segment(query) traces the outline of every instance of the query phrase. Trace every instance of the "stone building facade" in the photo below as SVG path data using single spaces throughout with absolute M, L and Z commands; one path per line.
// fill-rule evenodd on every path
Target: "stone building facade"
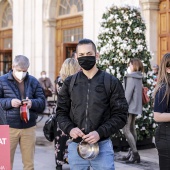
M 101 17 L 106 7 L 112 4 L 120 5 L 125 4 L 134 5 L 140 8 L 142 14 L 147 26 L 146 37 L 149 49 L 154 53 L 152 61 L 151 59 L 151 64 L 159 63 L 162 55 L 166 52 L 170 51 L 170 0 L 92 0 L 0 0 L 0 75 L 6 73 L 11 67 L 11 63 L 14 56 L 20 54 L 26 55 L 30 59 L 31 65 L 29 71 L 31 74 L 38 78 L 42 70 L 46 70 L 52 81 L 58 75 L 61 65 L 65 58 L 69 57 L 75 49 L 78 40 L 82 38 L 89 38 L 96 42 L 99 30 Z

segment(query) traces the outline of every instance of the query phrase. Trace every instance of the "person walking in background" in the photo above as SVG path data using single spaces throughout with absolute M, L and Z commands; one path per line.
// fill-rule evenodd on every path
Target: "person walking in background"
M 66 155 L 68 154 L 67 149 L 67 143 L 66 143 L 69 138 L 69 136 L 65 134 L 64 133 L 59 127 L 57 121 L 56 122 L 54 127 L 55 145 L 55 154 L 56 166 L 56 170 L 62 170 L 62 166 L 64 163 L 68 163 L 67 160 L 68 156 Z M 62 86 L 64 81 L 67 77 L 76 73 L 80 70 L 80 67 L 77 61 L 73 58 L 67 58 L 62 65 L 60 72 L 60 78 L 58 79 L 57 86 L 57 92 L 59 93 L 60 90 Z
M 137 150 L 136 143 L 137 139 L 137 135 L 135 125 L 136 116 L 142 114 L 142 80 L 143 76 L 142 75 L 143 69 L 143 65 L 141 61 L 139 59 L 135 58 L 130 60 L 129 66 L 127 70 L 128 73 L 127 74 L 124 78 L 124 83 L 125 95 L 127 102 L 129 106 L 128 113 L 128 120 L 126 125 L 124 126 L 123 131 L 124 134 L 127 140 L 130 147 L 128 154 L 128 155 L 123 157 L 122 160 L 126 161 L 126 163 L 133 163 L 137 161 L 138 164 L 140 161 L 140 157 Z
M 160 68 L 159 66 L 158 78 L 154 93 L 154 119 L 157 123 L 158 121 L 158 127 L 156 128 L 155 135 L 155 141 L 156 147 L 158 151 L 159 159 L 159 164 L 160 170 L 170 170 L 170 97 L 169 99 L 170 93 L 170 53 L 168 53 L 164 55 L 161 61 Z
M 58 96 L 56 114 L 59 125 L 62 130 L 74 140 L 68 144 L 68 160 L 71 170 L 84 170 L 91 166 L 95 170 L 114 170 L 114 153 L 112 143 L 109 137 L 116 132 L 126 124 L 128 107 L 124 94 L 124 91 L 122 85 L 118 79 L 111 75 L 98 69 L 96 65 L 96 60 L 97 56 L 95 44 L 91 40 L 87 39 L 83 39 L 79 41 L 76 49 L 77 57 L 78 62 L 82 69 L 82 71 L 78 72 L 72 89 L 69 94 L 69 89 L 72 76 L 70 76 L 65 80 L 61 89 Z M 82 139 L 89 144 L 93 144 L 98 142 L 99 148 L 99 153 L 97 157 L 91 161 L 82 159 L 78 154 L 77 149 L 78 143 L 82 141 Z M 105 76 L 108 76 L 109 80 L 107 83 L 111 83 L 109 89 L 106 89 L 104 81 Z M 106 92 L 109 91 L 109 94 Z
M 42 71 L 41 74 L 41 78 L 38 79 L 41 85 L 44 90 L 46 98 L 51 97 L 52 97 L 52 94 L 54 90 L 53 85 L 51 82 L 50 77 L 49 79 L 46 75 L 46 71 Z
M 156 63 L 154 66 L 153 64 L 152 70 L 152 74 L 154 81 L 158 81 L 157 80 L 158 75 L 159 67 Z
M 11 166 L 13 166 L 14 156 L 17 145 L 19 144 L 22 156 L 23 168 L 25 170 L 34 170 L 34 157 L 35 149 L 36 133 L 35 135 L 36 123 L 37 113 L 43 111 L 45 107 L 45 97 L 41 86 L 37 79 L 32 76 L 28 74 L 28 69 L 30 64 L 28 58 L 22 55 L 15 56 L 12 66 L 12 70 L 8 73 L 0 77 L 0 102 L 2 107 L 8 124 L 10 128 L 10 146 Z M 22 114 L 22 110 L 23 106 L 21 105 L 26 105 L 27 116 Z

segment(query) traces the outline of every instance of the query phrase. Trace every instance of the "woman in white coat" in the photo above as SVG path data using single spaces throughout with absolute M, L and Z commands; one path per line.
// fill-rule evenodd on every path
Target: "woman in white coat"
M 124 78 L 124 82 L 125 96 L 129 106 L 128 113 L 128 119 L 127 123 L 123 129 L 123 132 L 127 140 L 130 147 L 128 154 L 128 155 L 123 157 L 122 160 L 126 161 L 126 163 L 133 163 L 135 162 L 140 163 L 140 157 L 136 147 L 137 135 L 135 125 L 136 116 L 140 114 L 142 114 L 142 80 L 143 76 L 142 75 L 143 69 L 143 65 L 141 61 L 137 58 L 133 58 L 135 59 L 131 59 L 129 65 L 127 72 L 128 72 L 126 76 Z

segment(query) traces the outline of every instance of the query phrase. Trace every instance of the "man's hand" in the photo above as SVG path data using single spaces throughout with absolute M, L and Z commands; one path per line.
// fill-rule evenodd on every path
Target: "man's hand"
M 97 131 L 93 131 L 88 134 L 83 136 L 84 141 L 89 142 L 87 143 L 93 144 L 97 142 L 100 138 L 100 137 Z
M 27 108 L 30 109 L 32 105 L 32 102 L 27 96 L 26 99 L 28 101 L 22 103 L 26 103 L 27 104 Z
M 12 107 L 13 107 L 17 108 L 21 106 L 21 101 L 18 99 L 12 99 L 11 102 Z
M 83 137 L 85 134 L 77 127 L 75 128 L 73 128 L 70 132 L 70 136 L 74 139 L 78 138 L 79 137 Z

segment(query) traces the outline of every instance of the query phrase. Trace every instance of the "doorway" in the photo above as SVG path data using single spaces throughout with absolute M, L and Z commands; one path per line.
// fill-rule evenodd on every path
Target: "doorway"
M 159 30 L 158 35 L 158 52 L 159 50 L 158 58 L 158 62 L 159 64 L 161 60 L 163 55 L 168 52 L 170 51 L 170 0 L 161 0 L 159 7 L 159 13 L 158 30 Z
M 66 43 L 68 44 L 64 44 L 64 46 L 63 51 L 64 49 L 63 54 L 65 57 L 65 59 L 68 58 L 72 57 L 73 53 L 76 52 L 76 47 L 77 43 Z
M 2 10 L 3 8 L 2 13 L 0 20 L 0 76 L 7 73 L 8 72 L 12 69 L 12 31 L 12 26 L 13 20 L 12 9 L 9 3 L 7 1 L 3 4 L 2 4 L 1 8 Z
M 0 75 L 6 74 L 8 71 L 12 69 L 12 29 L 8 29 L 0 31 Z
M 83 27 L 82 16 L 73 16 L 75 17 L 71 17 L 57 20 L 56 35 L 56 61 L 55 65 L 56 71 L 56 76 L 58 76 L 62 64 L 66 58 L 71 57 L 72 52 L 76 50 L 76 46 L 79 40 L 83 38 Z
M 10 51 L 0 51 L 0 76 L 9 72 L 12 68 L 12 50 L 8 50 Z
M 71 57 L 72 53 L 76 50 L 76 46 L 79 40 L 83 38 L 83 0 L 68 0 L 62 1 L 64 0 L 58 0 L 56 14 L 57 18 L 56 23 L 56 55 L 55 62 L 56 60 L 55 67 L 55 72 L 56 76 L 58 76 L 61 66 L 63 62 L 66 58 Z

